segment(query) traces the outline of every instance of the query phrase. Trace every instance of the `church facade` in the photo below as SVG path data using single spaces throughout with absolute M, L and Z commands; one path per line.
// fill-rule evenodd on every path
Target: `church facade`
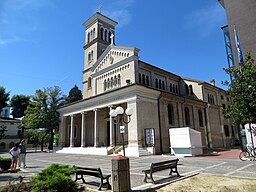
M 86 40 L 84 48 L 83 95 L 83 100 L 61 107 L 59 110 L 61 121 L 59 128 L 59 132 L 60 136 L 59 143 L 62 149 L 57 152 L 66 153 L 95 154 L 107 155 L 121 151 L 124 142 L 126 156 L 138 156 L 156 154 L 169 153 L 171 144 L 169 137 L 169 129 L 181 127 L 189 127 L 201 132 L 203 147 L 213 148 L 216 147 L 227 147 L 233 144 L 233 140 L 237 138 L 237 130 L 235 130 L 230 119 L 225 119 L 222 114 L 222 109 L 230 104 L 231 99 L 225 95 L 225 91 L 217 87 L 213 84 L 182 77 L 144 62 L 139 59 L 139 49 L 131 47 L 115 46 L 115 27 L 118 23 L 111 19 L 97 12 L 83 24 L 86 28 L 85 32 Z M 133 112 L 131 116 L 123 115 L 124 122 L 130 121 L 128 123 L 123 123 L 124 128 L 121 135 L 119 130 L 120 124 L 116 118 L 110 117 L 110 111 L 116 109 L 119 105 L 124 109 L 131 108 Z

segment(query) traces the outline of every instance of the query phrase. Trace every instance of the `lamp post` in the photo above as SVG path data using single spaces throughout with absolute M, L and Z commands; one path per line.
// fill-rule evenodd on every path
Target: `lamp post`
M 123 153 L 125 157 L 125 153 L 124 138 L 125 128 L 124 124 L 128 124 L 131 120 L 131 116 L 133 112 L 134 111 L 130 108 L 127 108 L 124 114 L 124 109 L 120 106 L 119 106 L 115 109 L 110 110 L 109 114 L 111 118 L 116 118 L 116 124 L 118 124 L 120 128 L 120 131 L 122 138 Z M 128 118 L 129 119 L 125 120 L 125 113 Z

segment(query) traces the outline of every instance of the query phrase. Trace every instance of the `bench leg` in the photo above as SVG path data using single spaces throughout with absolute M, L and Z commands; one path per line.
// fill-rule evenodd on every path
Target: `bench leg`
M 101 178 L 100 185 L 98 189 L 100 192 L 103 184 L 103 178 Z
M 151 179 L 153 184 L 155 184 L 155 182 L 153 178 L 153 174 L 151 172 L 150 175 L 150 179 Z
M 109 178 L 106 179 L 107 189 L 110 190 L 111 190 L 111 186 L 109 182 Z
M 144 182 L 147 183 L 147 173 L 145 172 Z

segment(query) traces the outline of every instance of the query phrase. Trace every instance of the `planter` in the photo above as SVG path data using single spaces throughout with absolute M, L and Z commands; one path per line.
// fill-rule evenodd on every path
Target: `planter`
M 12 163 L 12 159 L 10 158 L 0 158 L 0 168 L 4 170 L 6 170 L 10 169 L 11 163 Z

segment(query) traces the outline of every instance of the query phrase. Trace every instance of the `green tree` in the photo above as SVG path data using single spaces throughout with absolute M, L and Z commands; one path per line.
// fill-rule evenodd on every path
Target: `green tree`
M 11 113 L 14 119 L 15 118 L 20 118 L 24 116 L 25 115 L 24 113 L 26 109 L 29 104 L 30 100 L 30 96 L 20 95 L 15 95 L 11 98 L 10 103 L 11 108 L 12 106 L 12 113 Z
M 57 109 L 62 102 L 63 99 L 61 91 L 59 87 L 56 86 L 52 88 L 47 88 L 43 90 L 36 90 L 36 91 L 35 95 L 31 98 L 31 101 L 25 111 L 25 115 L 23 119 L 22 120 L 22 124 L 27 128 L 33 129 L 40 128 L 46 128 L 45 135 L 50 132 L 50 149 L 54 148 L 53 147 L 54 134 L 54 130 L 58 129 L 59 125 L 59 114 L 57 111 Z M 41 145 L 43 145 L 42 142 Z
M 69 103 L 71 103 L 82 99 L 83 98 L 81 90 L 75 85 L 69 92 L 69 94 L 67 98 L 66 97 L 66 102 Z
M 239 63 L 238 68 L 231 68 L 225 69 L 226 73 L 230 75 L 234 79 L 230 82 L 225 81 L 223 84 L 228 86 L 228 90 L 227 93 L 232 97 L 233 101 L 229 108 L 225 109 L 224 112 L 225 117 L 231 118 L 234 120 L 234 124 L 239 125 L 244 125 L 248 123 L 256 123 L 256 67 L 254 64 L 254 60 L 251 58 L 250 53 L 248 53 L 244 63 Z
M 10 96 L 9 92 L 7 93 L 4 87 L 0 86 L 0 112 L 1 112 L 3 108 L 7 106 L 7 103 L 9 99 L 9 94 Z

